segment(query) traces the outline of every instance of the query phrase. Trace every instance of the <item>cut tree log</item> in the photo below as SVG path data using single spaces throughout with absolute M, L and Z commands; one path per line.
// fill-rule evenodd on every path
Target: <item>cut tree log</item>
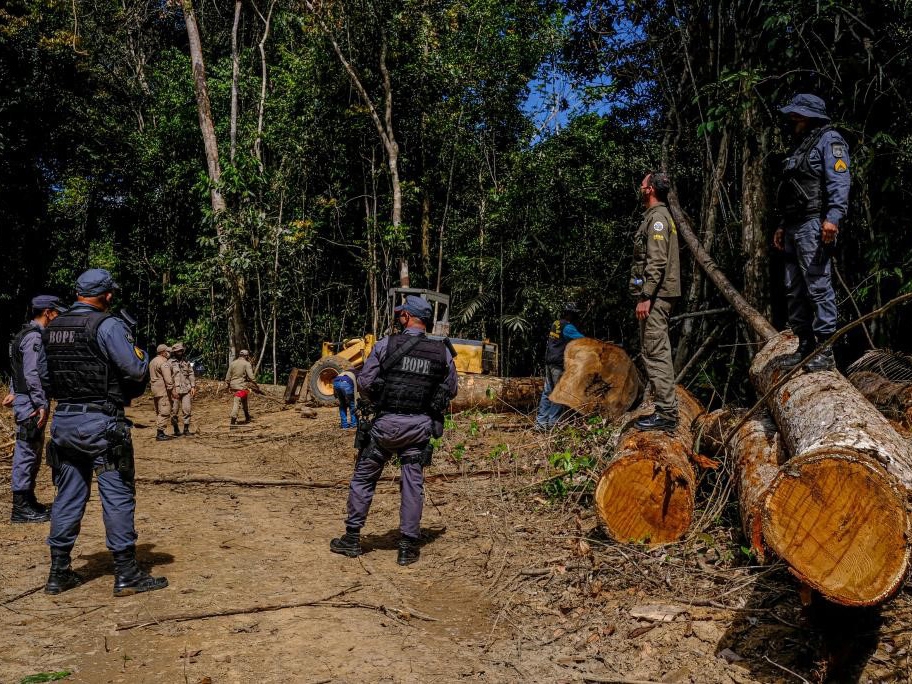
M 772 418 L 766 410 L 742 424 L 731 440 L 730 452 L 733 456 L 732 469 L 735 480 L 744 535 L 759 562 L 763 563 L 768 560 L 763 537 L 762 523 L 766 510 L 767 495 L 780 475 L 780 466 L 788 460 L 788 455 L 782 444 L 780 435 Z M 736 411 L 736 419 L 741 417 Z
M 634 363 L 626 352 L 618 345 L 590 338 L 581 338 L 570 342 L 565 349 L 564 361 L 565 371 L 550 395 L 551 401 L 565 406 L 584 415 L 597 414 L 611 421 L 617 420 L 634 405 L 642 393 L 642 385 Z
M 540 377 L 523 377 L 505 378 L 485 375 L 461 374 L 458 379 L 458 393 L 449 406 L 452 413 L 473 409 L 480 409 L 498 412 L 513 411 L 527 411 L 538 405 L 545 381 Z
M 851 364 L 846 372 L 847 379 L 890 420 L 899 421 L 905 429 L 912 427 L 912 357 L 884 349 L 873 349 Z
M 794 575 L 838 604 L 863 606 L 879 604 L 898 589 L 909 566 L 909 520 L 900 483 L 908 489 L 912 483 L 912 456 L 908 445 L 887 421 L 843 376 L 833 371 L 798 374 L 770 395 L 768 405 L 792 458 L 783 466 L 766 495 L 762 525 L 765 542 L 788 564 Z M 797 340 L 789 331 L 772 338 L 755 357 L 750 370 L 751 379 L 760 394 L 768 391 L 789 368 L 785 360 L 797 350 Z
M 635 541 L 653 545 L 671 542 L 681 538 L 687 531 L 692 521 L 697 480 L 693 462 L 691 424 L 705 409 L 684 387 L 678 386 L 679 424 L 674 434 L 657 431 L 643 432 L 634 427 L 631 422 L 651 409 L 645 406 L 628 415 L 619 437 L 613 458 L 601 475 L 595 493 L 596 509 L 606 531 L 613 539 L 623 542 Z

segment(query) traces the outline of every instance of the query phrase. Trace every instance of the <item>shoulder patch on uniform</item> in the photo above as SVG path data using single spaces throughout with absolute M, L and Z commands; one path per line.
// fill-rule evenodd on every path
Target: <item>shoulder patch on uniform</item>
M 142 361 L 146 360 L 145 359 L 145 352 L 138 347 L 134 346 L 134 352 L 138 359 Z
M 655 232 L 659 232 L 663 231 L 665 226 L 664 225 L 661 221 L 656 221 L 653 225 L 652 227 Z
M 40 342 L 36 342 L 33 346 L 33 351 L 36 352 L 40 352 L 42 345 Z
M 837 159 L 837 160 L 833 167 L 835 171 L 839 173 L 843 173 L 848 170 L 848 166 L 843 159 Z
M 831 152 L 835 158 L 844 158 L 846 151 L 846 147 L 844 143 L 839 142 L 835 142 L 831 144 Z

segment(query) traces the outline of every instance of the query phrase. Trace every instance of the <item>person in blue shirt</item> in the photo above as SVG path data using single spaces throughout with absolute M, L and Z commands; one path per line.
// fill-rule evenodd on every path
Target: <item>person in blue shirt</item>
M 49 417 L 49 400 L 46 393 L 48 382 L 47 362 L 42 334 L 47 325 L 65 310 L 56 296 L 40 295 L 31 300 L 32 320 L 19 331 L 10 344 L 9 353 L 12 372 L 12 382 L 11 393 L 3 400 L 3 405 L 12 407 L 17 427 L 11 478 L 13 500 L 11 523 L 48 522 L 50 515 L 46 507 L 36 501 L 34 492 L 44 440 L 44 429 Z
M 552 325 L 547 337 L 545 353 L 545 366 L 544 387 L 537 413 L 535 425 L 535 429 L 539 431 L 547 431 L 554 427 L 565 407 L 550 401 L 550 395 L 564 371 L 564 352 L 567 345 L 571 340 L 578 339 L 585 336 L 575 327 L 579 312 L 575 303 L 569 302 L 563 306 L 561 315 Z
M 824 101 L 813 94 L 798 94 L 779 111 L 790 118 L 796 144 L 785 159 L 777 195 L 780 224 L 774 235 L 773 245 L 785 255 L 785 280 L 789 323 L 799 342 L 797 354 L 793 358 L 796 364 L 835 332 L 837 325 L 837 303 L 832 281 L 831 254 L 840 231 L 840 224 L 847 214 L 851 181 L 849 151 L 846 141 L 829 123 Z M 826 348 L 805 364 L 805 370 L 811 372 L 834 369 L 835 365 L 832 349 Z
M 340 425 L 342 429 L 354 428 L 357 427 L 356 409 L 357 407 L 356 392 L 356 377 L 352 371 L 343 371 L 333 379 L 332 383 L 334 395 L 339 402 Z
M 148 381 L 148 356 L 136 344 L 125 321 L 109 313 L 117 285 L 109 273 L 102 269 L 90 269 L 76 280 L 77 302 L 47 326 L 45 340 L 51 394 L 57 400 L 47 455 L 57 493 L 52 507 L 50 532 L 47 539 L 51 554 L 51 568 L 44 592 L 58 594 L 82 584 L 82 578 L 70 568 L 71 553 L 79 534 L 94 473 L 102 508 L 107 547 L 113 554 L 115 576 L 113 596 L 123 596 L 167 587 L 167 578 L 151 576 L 139 568 L 136 561 L 135 494 L 133 448 L 129 423 L 124 414 L 124 406 L 143 394 Z

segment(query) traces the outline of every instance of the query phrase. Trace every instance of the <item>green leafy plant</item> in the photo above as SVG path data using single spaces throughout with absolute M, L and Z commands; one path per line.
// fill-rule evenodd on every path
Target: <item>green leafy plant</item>
M 60 670 L 62 671 L 50 672 L 42 672 L 26 676 L 20 680 L 20 684 L 39 684 L 45 682 L 59 681 L 68 678 L 73 672 L 69 670 Z

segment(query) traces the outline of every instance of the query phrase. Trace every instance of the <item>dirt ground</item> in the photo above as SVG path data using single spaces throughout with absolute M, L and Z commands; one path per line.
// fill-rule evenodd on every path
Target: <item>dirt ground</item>
M 883 681 L 912 681 L 912 630 L 905 628 L 912 601 L 904 592 L 880 611 L 839 610 L 818 602 L 803 612 L 794 584 L 780 567 L 750 567 L 735 525 L 721 520 L 711 532 L 662 549 L 613 544 L 602 536 L 586 493 L 591 473 L 551 454 L 584 452 L 603 460 L 608 429 L 581 423 L 549 438 L 532 432 L 525 416 L 458 415 L 429 471 L 421 561 L 405 569 L 395 565 L 399 495 L 395 481 L 381 482 L 364 534 L 365 556 L 352 560 L 328 552 L 328 540 L 340 533 L 353 454 L 351 431 L 340 431 L 335 409 L 320 409 L 315 420 L 255 396 L 252 424 L 228 430 L 229 398 L 206 387 L 196 401 L 193 436 L 156 443 L 151 399 L 140 400 L 127 413 L 135 423 L 140 563 L 170 580 L 165 590 L 115 600 L 98 498 L 93 493 L 74 554 L 74 568 L 88 579 L 83 586 L 52 598 L 41 591 L 48 571 L 47 525 L 9 525 L 9 495 L 0 504 L 0 683 L 17 682 L 34 673 L 70 671 L 68 682 L 220 683 L 225 682 L 716 682 Z M 8 492 L 11 448 L 7 444 L 0 459 L 0 486 Z M 39 500 L 50 501 L 54 495 L 47 467 L 39 476 Z M 0 443 L 12 438 L 7 412 Z M 558 462 L 572 474 L 550 479 Z M 223 482 L 186 482 L 189 477 Z M 286 485 L 249 483 L 280 480 Z

